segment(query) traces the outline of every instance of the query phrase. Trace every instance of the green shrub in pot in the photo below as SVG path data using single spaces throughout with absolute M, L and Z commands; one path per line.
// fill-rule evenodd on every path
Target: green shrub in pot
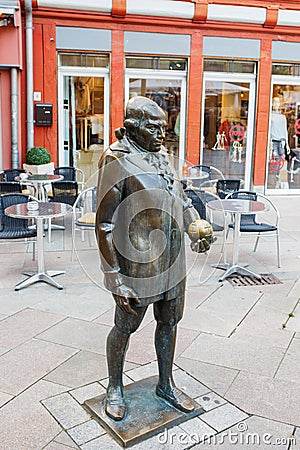
M 37 147 L 33 147 L 27 151 L 26 156 L 26 164 L 33 165 L 39 165 L 46 164 L 50 163 L 51 157 L 51 156 L 48 150 L 47 151 L 44 147 L 38 146 Z

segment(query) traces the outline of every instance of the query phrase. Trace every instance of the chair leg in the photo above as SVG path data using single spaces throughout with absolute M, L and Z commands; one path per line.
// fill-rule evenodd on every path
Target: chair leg
M 261 234 L 258 234 L 256 239 L 253 251 L 256 252 L 257 248 L 260 235 Z

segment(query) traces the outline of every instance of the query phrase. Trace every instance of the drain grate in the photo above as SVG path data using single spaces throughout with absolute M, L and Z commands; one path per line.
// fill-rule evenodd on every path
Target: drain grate
M 261 275 L 261 279 L 259 279 L 253 276 L 247 276 L 239 275 L 228 277 L 227 279 L 233 287 L 234 286 L 248 286 L 267 285 L 282 284 L 282 282 L 272 274 L 259 274 Z

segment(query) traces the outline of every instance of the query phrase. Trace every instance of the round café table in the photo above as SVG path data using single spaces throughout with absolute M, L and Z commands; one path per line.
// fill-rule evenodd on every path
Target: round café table
M 29 175 L 25 178 L 22 176 L 18 176 L 14 179 L 22 184 L 28 184 L 28 183 L 32 184 L 36 187 L 38 200 L 43 201 L 43 203 L 46 199 L 45 193 L 44 186 L 53 182 L 60 181 L 64 179 L 65 178 L 61 175 L 51 174 L 27 174 Z
M 20 282 L 15 286 L 15 290 L 19 290 L 37 282 L 43 281 L 59 289 L 63 289 L 63 287 L 52 277 L 65 273 L 65 271 L 45 270 L 44 253 L 43 230 L 43 220 L 56 217 L 61 217 L 72 211 L 72 206 L 62 203 L 55 202 L 51 203 L 45 202 L 38 202 L 38 210 L 27 210 L 27 203 L 13 205 L 5 209 L 5 214 L 14 218 L 27 219 L 34 219 L 36 223 L 37 231 L 37 272 L 35 273 L 24 272 L 24 274 L 28 276 L 28 278 Z
M 226 214 L 232 214 L 234 218 L 233 252 L 232 263 L 226 263 L 215 266 L 226 271 L 218 280 L 222 281 L 235 273 L 248 276 L 253 276 L 256 278 L 261 279 L 260 275 L 246 268 L 239 265 L 238 259 L 239 245 L 240 232 L 241 214 L 249 214 L 254 215 L 260 212 L 267 211 L 268 209 L 267 205 L 261 202 L 253 200 L 237 199 L 217 199 L 219 200 L 214 200 L 207 203 L 207 208 Z M 226 232 L 225 227 L 224 228 L 224 232 Z

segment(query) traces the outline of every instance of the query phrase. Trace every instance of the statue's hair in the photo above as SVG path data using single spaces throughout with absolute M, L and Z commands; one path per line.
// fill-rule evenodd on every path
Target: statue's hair
M 131 98 L 127 104 L 124 122 L 124 127 L 128 130 L 132 130 L 139 127 L 142 120 L 146 117 L 154 115 L 160 114 L 165 116 L 165 113 L 162 108 L 160 108 L 158 104 L 146 97 L 140 96 L 136 96 Z

